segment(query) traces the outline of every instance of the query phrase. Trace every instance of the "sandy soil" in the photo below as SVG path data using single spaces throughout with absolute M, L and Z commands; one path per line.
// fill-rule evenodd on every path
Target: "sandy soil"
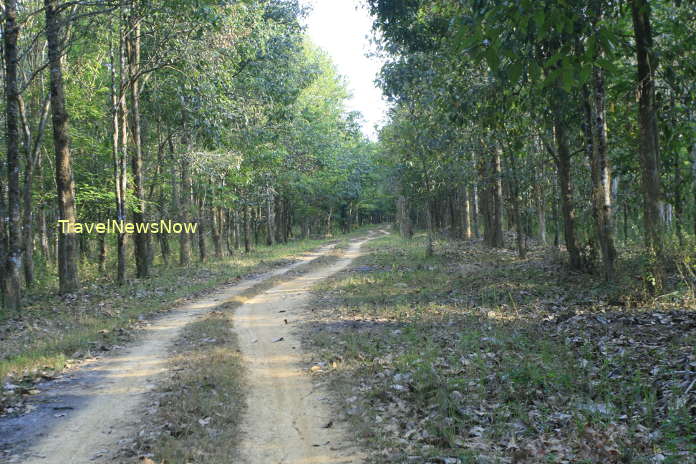
M 300 346 L 300 334 L 297 326 L 308 306 L 311 296 L 309 291 L 314 284 L 346 268 L 360 253 L 360 246 L 368 239 L 352 242 L 347 251 L 338 261 L 278 285 L 252 298 L 236 310 L 234 324 L 239 340 L 240 349 L 246 364 L 248 389 L 246 414 L 242 422 L 242 435 L 239 450 L 241 464 L 263 464 L 358 463 L 362 461 L 361 456 L 347 444 L 340 429 L 332 423 L 332 411 L 325 392 L 314 388 Z
M 92 362 L 70 375 L 44 386 L 43 392 L 35 398 L 35 409 L 32 413 L 0 423 L 0 444 L 11 445 L 15 451 L 0 457 L 0 461 L 33 464 L 75 464 L 104 462 L 110 453 L 118 449 L 118 442 L 132 433 L 128 426 L 139 415 L 146 393 L 151 391 L 166 368 L 170 347 L 183 327 L 219 305 L 240 295 L 266 280 L 281 275 L 330 251 L 330 246 L 304 255 L 296 263 L 227 287 L 216 293 L 177 308 L 153 322 L 139 341 L 115 355 Z M 315 426 L 322 416 L 313 414 L 322 409 L 307 403 L 312 391 L 310 382 L 295 365 L 298 354 L 290 346 L 299 348 L 299 344 L 282 321 L 292 313 L 300 310 L 306 288 L 314 281 L 339 270 L 349 262 L 349 257 L 336 264 L 271 289 L 238 309 L 244 352 L 250 363 L 251 408 L 247 423 L 258 429 L 248 435 L 244 446 L 251 463 L 298 462 L 352 462 L 324 460 L 320 457 L 328 454 L 328 434 L 315 434 Z M 275 450 L 284 450 L 277 455 L 306 460 L 272 460 L 258 458 L 272 439 Z M 358 244 L 353 244 L 349 253 L 356 255 Z M 284 342 L 272 343 L 277 337 L 285 337 Z M 283 316 L 277 312 L 283 308 L 288 312 Z M 317 448 L 313 447 L 315 443 L 323 445 Z

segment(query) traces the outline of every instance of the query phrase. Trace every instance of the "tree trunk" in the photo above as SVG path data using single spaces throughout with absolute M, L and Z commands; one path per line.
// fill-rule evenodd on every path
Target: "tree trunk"
M 429 257 L 433 256 L 433 249 L 434 251 L 433 242 L 433 215 L 432 211 L 434 206 L 434 202 L 430 199 L 426 203 L 426 219 L 427 235 L 426 252 L 426 256 Z
M 98 262 L 98 269 L 100 274 L 105 274 L 105 265 L 107 254 L 105 239 L 105 234 L 98 234 L 99 253 Z
M 275 229 L 275 213 L 274 196 L 273 189 L 269 186 L 266 193 L 267 195 L 266 203 L 267 215 L 267 243 L 272 246 L 276 244 Z
M 59 0 L 44 0 L 45 6 L 46 33 L 49 69 L 50 73 L 50 86 L 53 132 L 53 136 L 56 158 L 56 178 L 59 218 L 72 225 L 76 222 L 75 190 L 73 177 L 68 134 L 68 115 L 65 108 L 61 55 L 61 21 L 57 7 Z M 77 244 L 76 235 L 69 229 L 66 234 L 60 227 L 58 231 L 59 243 L 59 253 L 58 264 L 60 293 L 69 293 L 77 290 L 79 285 L 77 259 Z
M 234 249 L 238 251 L 241 247 L 241 235 L 242 237 L 241 223 L 238 209 L 235 209 L 234 214 Z
M 5 266 L 5 304 L 8 309 L 15 311 L 19 309 L 21 297 L 22 242 L 22 228 L 20 210 L 19 125 L 19 97 L 17 85 L 17 46 L 19 27 L 16 23 L 17 9 L 17 0 L 8 0 L 5 4 L 5 21 L 3 34 L 4 38 L 5 64 L 6 127 L 8 206 L 8 236 Z
M 41 206 L 38 219 L 39 223 L 39 240 L 44 260 L 48 261 L 52 259 L 50 251 L 46 217 L 45 207 Z
M 212 207 L 212 223 L 211 230 L 215 256 L 216 259 L 221 259 L 223 255 L 222 242 L 221 244 L 222 214 L 221 208 L 217 207 Z
M 544 170 L 545 163 L 541 155 L 543 148 L 538 137 L 535 141 L 535 150 L 541 161 L 539 164 L 533 188 L 535 199 L 533 200 L 536 204 L 537 219 L 539 228 L 538 231 L 538 236 L 539 242 L 543 245 L 547 244 L 546 206 L 546 201 L 544 188 L 546 181 Z
M 662 244 L 660 211 L 659 204 L 661 197 L 661 192 L 659 172 L 659 151 L 657 121 L 658 110 L 655 98 L 655 84 L 654 79 L 657 63 L 653 48 L 653 42 L 650 18 L 651 10 L 648 0 L 631 0 L 632 15 L 636 48 L 638 95 L 638 117 L 640 136 L 639 148 L 641 165 L 641 174 L 644 214 L 645 239 L 648 252 L 655 261 L 654 271 L 655 285 L 655 290 L 660 290 L 662 283 Z
M 130 102 L 131 132 L 133 143 L 133 155 L 131 161 L 134 182 L 133 191 L 136 200 L 137 206 L 133 213 L 134 223 L 144 223 L 146 214 L 145 210 L 146 206 L 144 187 L 142 140 L 141 129 L 140 100 L 140 79 L 138 75 L 140 71 L 141 37 L 140 19 L 131 17 L 130 31 L 127 41 L 128 71 L 130 87 Z M 149 251 L 149 234 L 136 231 L 134 236 L 136 271 L 137 278 L 144 278 L 148 276 L 150 260 Z
M 410 220 L 410 210 L 409 206 L 408 201 L 404 195 L 399 195 L 397 198 L 397 214 L 399 225 L 400 234 L 402 238 L 406 239 L 410 239 L 412 236 L 412 228 Z
M 471 220 L 471 207 L 470 200 L 468 192 L 468 186 L 464 186 L 464 187 L 460 189 L 463 210 L 461 214 L 461 229 L 463 234 L 463 238 L 469 241 L 472 237 Z
M 198 240 L 198 245 L 199 261 L 204 263 L 207 259 L 207 248 L 205 238 L 206 229 L 208 224 L 208 218 L 206 215 L 206 196 L 204 192 L 199 192 L 199 197 L 196 202 L 198 210 L 197 218 L 198 218 L 197 236 Z
M 519 258 L 524 259 L 526 258 L 526 251 L 524 241 L 524 228 L 520 210 L 519 190 L 518 181 L 516 173 L 515 154 L 511 151 L 509 155 L 510 171 L 509 179 L 510 201 L 512 208 L 512 215 L 514 220 L 516 233 L 516 245 Z
M 180 162 L 181 170 L 180 214 L 180 222 L 185 223 L 190 222 L 191 201 L 192 187 L 192 181 L 190 171 L 190 163 L 188 159 L 188 153 L 185 153 L 182 157 Z M 180 245 L 179 262 L 180 266 L 189 266 L 191 258 L 191 238 L 188 233 L 182 232 L 179 236 Z
M 22 226 L 22 240 L 24 257 L 23 261 L 25 285 L 32 288 L 34 281 L 34 235 L 33 190 L 34 172 L 40 168 L 41 160 L 40 151 L 41 141 L 45 130 L 50 104 L 50 95 L 45 99 L 42 105 L 36 139 L 33 141 L 28 119 L 25 109 L 23 99 L 19 95 L 18 100 L 18 107 L 23 129 L 23 141 L 25 162 L 24 179 L 22 194 L 23 221 Z
M 244 235 L 244 249 L 245 253 L 249 253 L 251 250 L 251 237 L 252 229 L 251 231 L 250 210 L 250 205 L 245 204 L 243 208 Z
M 594 106 L 593 155 L 594 161 L 590 164 L 595 172 L 592 177 L 597 180 L 594 186 L 594 197 L 598 213 L 597 224 L 597 234 L 600 245 L 605 279 L 610 280 L 614 273 L 614 266 L 616 255 L 612 230 L 611 173 L 608 158 L 604 71 L 596 65 L 593 70 L 594 96 Z
M 475 182 L 471 187 L 472 209 L 472 218 L 473 234 L 474 238 L 478 239 L 480 235 L 479 230 L 479 201 L 478 186 Z
M 561 205 L 563 219 L 565 243 L 569 256 L 570 267 L 573 269 L 581 269 L 581 264 L 580 254 L 576 243 L 575 230 L 575 212 L 573 201 L 570 166 L 571 156 L 566 135 L 564 123 L 557 120 L 555 123 L 554 132 L 557 149 L 557 163 Z

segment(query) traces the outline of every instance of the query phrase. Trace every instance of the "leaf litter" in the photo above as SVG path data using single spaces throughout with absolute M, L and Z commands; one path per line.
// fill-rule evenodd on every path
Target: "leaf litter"
M 490 250 L 477 243 L 438 243 L 436 258 L 424 259 L 420 242 L 406 243 L 390 236 L 370 245 L 373 252 L 356 261 L 354 267 L 316 289 L 312 320 L 307 322 L 305 342 L 314 352 L 312 375 L 332 388 L 339 419 L 350 423 L 364 446 L 371 450 L 370 462 L 481 463 L 623 463 L 696 463 L 696 310 L 688 298 L 657 301 L 637 298 L 641 289 L 598 286 L 593 276 L 569 273 L 541 247 L 532 248 L 529 259 L 519 261 L 510 250 Z

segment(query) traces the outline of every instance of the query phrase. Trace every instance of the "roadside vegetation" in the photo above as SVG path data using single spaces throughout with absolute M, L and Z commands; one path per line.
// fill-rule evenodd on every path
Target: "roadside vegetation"
M 601 284 L 586 274 L 570 272 L 546 247 L 532 246 L 526 260 L 507 249 L 492 249 L 477 242 L 436 241 L 433 256 L 426 257 L 423 234 L 408 242 L 393 235 L 365 245 L 370 252 L 356 261 L 350 270 L 318 286 L 307 341 L 322 369 L 315 374 L 332 386 L 338 410 L 353 427 L 356 437 L 372 452 L 370 462 L 487 463 L 696 463 L 696 315 L 690 282 L 674 273 L 669 295 L 659 298 L 650 297 L 632 261 L 621 261 L 616 285 Z

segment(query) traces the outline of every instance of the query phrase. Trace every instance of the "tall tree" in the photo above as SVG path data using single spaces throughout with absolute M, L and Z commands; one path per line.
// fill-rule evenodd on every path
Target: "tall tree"
M 639 142 L 643 203 L 643 210 L 646 246 L 655 261 L 654 284 L 657 290 L 662 286 L 662 247 L 660 206 L 661 192 L 659 169 L 659 141 L 657 123 L 658 110 L 655 93 L 655 75 L 658 63 L 654 51 L 653 37 L 651 23 L 651 10 L 650 3 L 646 0 L 631 0 L 631 6 L 636 52 L 637 66 L 638 120 L 640 133 Z
M 63 41 L 61 35 L 63 21 L 61 17 L 58 0 L 44 0 L 45 12 L 47 49 L 50 78 L 50 91 L 55 157 L 56 182 L 59 216 L 59 220 L 67 221 L 67 225 L 75 225 L 76 219 L 75 190 L 69 141 L 68 128 L 68 115 L 65 105 L 64 85 L 63 81 L 62 60 Z M 73 228 L 65 230 L 61 226 L 58 230 L 59 243 L 58 250 L 59 289 L 61 293 L 68 293 L 77 290 L 79 286 L 78 271 L 78 248 L 76 235 Z
M 6 260 L 4 264 L 6 276 L 5 299 L 6 306 L 12 310 L 16 310 L 20 307 L 21 293 L 21 279 L 22 259 L 20 201 L 19 128 L 19 95 L 17 81 L 18 58 L 17 47 L 19 28 L 17 21 L 17 0 L 8 0 L 5 5 L 5 18 L 3 35 L 4 39 L 5 63 L 6 128 L 8 195 L 8 208 L 9 224 Z

